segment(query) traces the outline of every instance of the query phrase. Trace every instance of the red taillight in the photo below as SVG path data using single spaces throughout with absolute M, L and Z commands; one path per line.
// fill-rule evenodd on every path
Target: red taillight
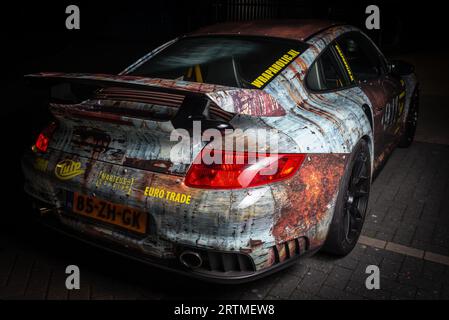
M 185 179 L 185 184 L 190 187 L 214 189 L 235 189 L 253 187 L 275 182 L 287 179 L 293 176 L 301 165 L 305 157 L 305 154 L 258 154 L 213 150 L 213 159 L 221 159 L 220 163 L 205 164 L 204 158 L 204 153 L 209 152 L 206 148 L 199 156 L 202 159 L 196 159 L 190 168 Z
M 56 123 L 52 123 L 39 134 L 35 144 L 32 149 L 38 151 L 45 153 L 46 152 L 48 148 L 49 142 L 56 128 Z
M 35 146 L 38 150 L 45 153 L 47 150 L 49 141 L 49 137 L 46 136 L 42 133 L 40 133 L 36 141 Z

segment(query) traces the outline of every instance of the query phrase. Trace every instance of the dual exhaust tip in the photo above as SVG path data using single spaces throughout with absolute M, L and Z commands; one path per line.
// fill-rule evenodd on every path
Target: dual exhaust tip
M 201 267 L 203 263 L 203 260 L 201 256 L 196 252 L 188 250 L 184 251 L 180 254 L 179 259 L 183 265 L 191 269 L 196 269 Z

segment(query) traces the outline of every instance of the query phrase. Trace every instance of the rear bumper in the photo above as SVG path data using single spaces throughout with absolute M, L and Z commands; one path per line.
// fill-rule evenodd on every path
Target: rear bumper
M 166 269 L 172 270 L 195 277 L 220 282 L 242 282 L 252 280 L 289 265 L 299 257 L 317 250 L 323 243 L 332 217 L 339 179 L 345 159 L 344 155 L 310 155 L 301 169 L 292 180 L 251 189 L 225 190 L 207 190 L 187 188 L 179 177 L 142 170 L 126 168 L 126 175 L 135 179 L 135 184 L 130 194 L 95 185 L 101 171 L 118 173 L 125 172 L 124 167 L 53 150 L 45 155 L 27 154 L 23 157 L 22 164 L 25 180 L 25 191 L 37 201 L 43 201 L 43 207 L 48 207 L 51 219 L 42 219 L 47 225 L 66 234 L 105 249 Z M 74 192 L 137 209 L 147 213 L 150 220 L 146 234 L 136 235 L 85 217 L 71 213 L 70 197 Z M 191 202 L 182 204 L 154 198 L 149 199 L 144 192 L 147 186 L 166 189 L 179 194 L 189 194 Z M 64 159 L 74 159 L 86 171 L 70 180 L 57 178 L 55 167 Z M 200 268 L 188 268 L 179 261 L 180 252 L 191 249 L 209 263 Z
M 298 261 L 299 255 L 283 262 L 258 271 L 238 271 L 222 272 L 210 271 L 202 269 L 192 269 L 185 266 L 181 263 L 178 256 L 171 258 L 161 258 L 155 257 L 138 250 L 138 249 L 118 244 L 114 241 L 109 240 L 105 238 L 100 238 L 80 232 L 71 228 L 60 222 L 58 217 L 59 213 L 56 209 L 44 208 L 40 202 L 34 201 L 35 207 L 40 213 L 38 219 L 39 223 L 61 235 L 76 239 L 92 246 L 157 268 L 168 271 L 173 272 L 204 281 L 216 283 L 231 284 L 235 284 L 244 283 L 256 280 L 283 269 L 287 268 Z M 193 247 L 188 249 L 196 252 L 203 251 Z M 308 252 L 300 257 L 311 255 L 318 250 L 312 252 Z M 217 251 L 210 250 L 216 254 Z M 222 254 L 231 254 L 226 252 Z
M 25 179 L 25 191 L 35 199 L 41 201 L 50 208 L 57 208 L 57 219 L 59 224 L 83 237 L 89 235 L 95 241 L 105 239 L 114 243 L 114 247 L 124 247 L 128 250 L 134 249 L 144 255 L 167 260 L 177 260 L 180 247 L 193 248 L 213 260 L 210 267 L 213 277 L 216 269 L 223 270 L 227 277 L 247 275 L 247 271 L 258 272 L 282 263 L 309 249 L 307 239 L 301 235 L 283 240 L 278 246 L 271 232 L 275 215 L 279 214 L 286 202 L 285 185 L 281 184 L 247 190 L 223 191 L 192 189 L 187 187 L 175 176 L 128 168 L 128 175 L 136 180 L 131 194 L 127 195 L 120 191 L 96 186 L 99 168 L 108 172 L 124 172 L 124 167 L 53 151 L 47 154 L 26 154 L 21 161 Z M 103 223 L 72 213 L 71 209 L 74 192 L 137 209 L 148 214 L 148 228 L 145 234 L 136 235 Z M 81 162 L 83 168 L 93 168 L 84 174 L 69 180 L 60 180 L 55 174 L 55 167 L 62 159 L 73 159 L 77 162 Z M 191 199 L 190 204 L 181 204 L 160 199 L 146 197 L 143 192 L 148 185 L 190 195 Z M 45 168 L 36 165 L 43 157 L 46 164 Z M 241 260 L 250 261 L 245 263 L 241 267 Z M 205 272 L 208 277 L 210 272 Z

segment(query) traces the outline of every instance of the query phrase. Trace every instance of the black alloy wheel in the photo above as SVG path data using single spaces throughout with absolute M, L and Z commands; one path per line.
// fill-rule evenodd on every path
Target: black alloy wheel
M 345 239 L 349 244 L 357 240 L 363 227 L 364 217 L 368 204 L 369 192 L 370 188 L 369 165 L 368 161 L 369 157 L 363 151 L 359 153 L 354 165 L 349 183 L 344 198 L 344 222 L 342 226 L 344 229 Z
M 370 153 L 367 141 L 362 139 L 354 148 L 347 165 L 344 176 L 342 178 L 333 217 L 323 249 L 325 251 L 332 254 L 340 256 L 344 256 L 351 252 L 355 246 L 362 230 L 368 205 L 371 182 L 371 162 Z
M 419 111 L 419 93 L 418 89 L 416 89 L 411 99 L 409 111 L 407 115 L 404 132 L 399 143 L 399 147 L 405 148 L 409 147 L 412 143 L 414 139 L 417 126 Z

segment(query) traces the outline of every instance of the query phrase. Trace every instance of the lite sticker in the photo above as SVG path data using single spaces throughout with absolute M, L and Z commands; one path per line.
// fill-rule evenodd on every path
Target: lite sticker
M 61 180 L 68 180 L 73 178 L 79 175 L 84 173 L 84 169 L 81 168 L 81 162 L 78 162 L 68 159 L 61 161 L 56 165 L 55 170 L 55 176 Z

